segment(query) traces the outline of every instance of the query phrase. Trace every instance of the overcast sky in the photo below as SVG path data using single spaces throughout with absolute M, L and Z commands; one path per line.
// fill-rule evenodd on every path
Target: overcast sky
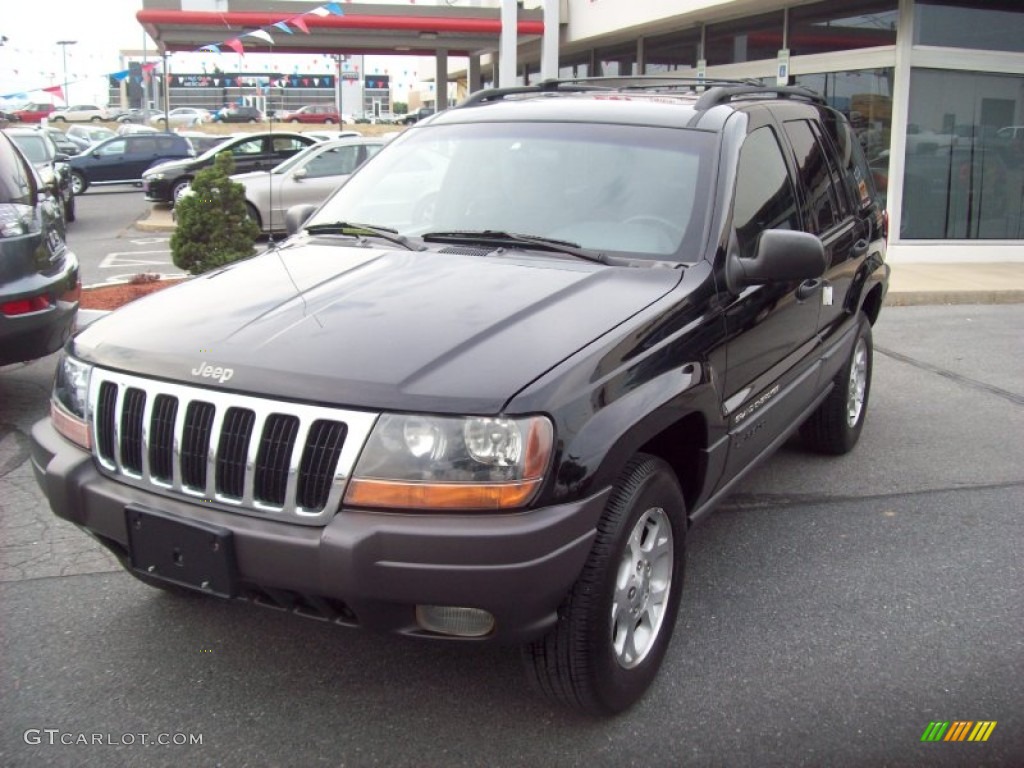
M 68 90 L 71 101 L 105 104 L 107 100 L 107 75 L 125 68 L 119 53 L 124 49 L 140 50 L 146 37 L 135 16 L 142 7 L 142 0 L 39 0 L 35 6 L 39 12 L 11 12 L 17 0 L 2 0 L 4 9 L 0 19 L 0 34 L 8 39 L 0 49 L 0 97 L 24 91 L 33 101 L 45 96 L 35 89 L 64 84 L 64 72 L 60 40 L 75 40 L 77 44 L 66 46 Z M 289 73 L 296 71 L 325 73 L 333 71 L 331 64 L 321 56 L 280 55 L 272 57 L 247 54 L 244 58 L 230 52 L 220 55 L 180 54 L 171 61 L 171 71 L 200 72 L 204 63 L 211 68 L 215 65 L 226 71 L 278 71 Z M 414 57 L 367 57 L 366 74 L 390 74 L 397 89 L 396 98 L 403 100 L 402 91 L 416 80 L 415 71 L 422 60 Z M 302 12 L 316 6 L 308 0 L 296 0 L 296 11 Z M 154 50 L 152 42 L 147 40 L 148 50 Z M 45 13 L 45 21 L 41 20 L 39 11 Z

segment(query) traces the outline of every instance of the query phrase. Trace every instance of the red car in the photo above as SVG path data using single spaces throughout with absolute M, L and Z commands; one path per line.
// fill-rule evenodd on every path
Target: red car
M 37 123 L 48 116 L 54 109 L 53 104 L 39 103 L 30 103 L 18 109 L 11 111 L 11 114 L 16 115 L 21 122 Z
M 279 115 L 277 119 L 282 122 L 299 123 L 313 123 L 338 124 L 342 123 L 339 113 L 333 105 L 309 105 L 296 110 Z

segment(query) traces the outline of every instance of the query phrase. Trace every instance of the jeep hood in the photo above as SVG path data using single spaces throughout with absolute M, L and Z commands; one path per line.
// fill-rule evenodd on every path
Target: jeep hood
M 682 269 L 612 267 L 542 254 L 508 251 L 481 256 L 433 251 L 393 251 L 341 245 L 324 240 L 296 243 L 188 281 L 130 304 L 84 330 L 72 342 L 72 353 L 85 360 L 113 369 L 231 391 L 359 408 L 495 414 L 523 386 L 670 291 L 681 279 Z M 210 375 L 215 368 L 231 369 L 230 377 Z

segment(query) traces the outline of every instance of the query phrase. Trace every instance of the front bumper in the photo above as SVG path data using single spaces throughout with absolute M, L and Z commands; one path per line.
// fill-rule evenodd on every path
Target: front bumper
M 172 180 L 167 178 L 163 179 L 150 179 L 144 177 L 142 181 L 143 190 L 146 200 L 150 202 L 169 203 L 173 201 L 172 196 Z
M 90 455 L 60 437 L 47 418 L 32 428 L 32 467 L 55 513 L 90 532 L 126 565 L 130 556 L 125 506 L 144 507 L 184 521 L 218 526 L 231 532 L 238 596 L 374 630 L 437 637 L 416 624 L 416 605 L 460 606 L 486 610 L 495 617 L 495 629 L 486 639 L 520 643 L 542 636 L 557 621 L 557 609 L 577 579 L 586 561 L 609 490 L 576 502 L 507 515 L 481 514 L 395 514 L 343 509 L 321 528 L 248 517 L 160 496 L 116 482 L 99 473 Z

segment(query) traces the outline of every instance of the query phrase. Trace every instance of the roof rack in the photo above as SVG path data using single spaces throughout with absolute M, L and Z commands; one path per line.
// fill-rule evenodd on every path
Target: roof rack
M 645 75 L 641 76 L 612 76 L 551 79 L 532 85 L 485 89 L 474 93 L 458 105 L 459 109 L 502 100 L 509 96 L 532 94 L 589 92 L 600 91 L 684 91 L 696 94 L 703 90 L 694 106 L 699 110 L 705 110 L 717 105 L 724 104 L 736 98 L 758 94 L 773 94 L 779 98 L 801 99 L 826 106 L 825 100 L 814 92 L 802 87 L 763 85 L 755 80 L 726 80 L 666 75 Z
M 726 104 L 736 98 L 757 94 L 773 94 L 779 98 L 801 99 L 825 106 L 827 103 L 823 97 L 806 88 L 794 86 L 771 86 L 751 84 L 742 85 L 718 86 L 712 87 L 702 94 L 695 105 L 696 109 L 703 110 L 722 104 Z
M 660 75 L 646 75 L 644 76 L 603 76 L 572 78 L 550 79 L 531 85 L 487 89 L 475 92 L 457 106 L 464 107 L 501 100 L 508 96 L 531 94 L 587 92 L 592 91 L 669 89 L 696 92 L 698 88 L 717 86 L 753 87 L 759 84 L 754 80 L 720 80 Z

